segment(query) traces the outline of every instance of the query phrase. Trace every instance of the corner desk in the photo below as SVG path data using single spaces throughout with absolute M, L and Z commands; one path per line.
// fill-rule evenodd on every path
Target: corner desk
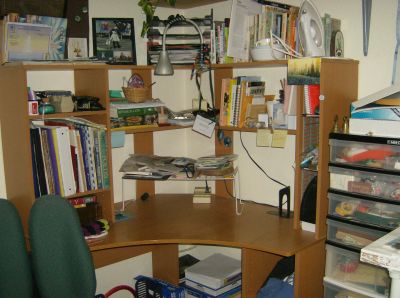
M 179 275 L 178 250 L 178 244 L 197 244 L 222 246 L 240 248 L 242 252 L 242 297 L 254 297 L 277 262 L 283 257 L 295 255 L 295 283 L 294 298 L 318 298 L 323 297 L 323 288 L 322 284 L 324 255 L 324 239 L 316 240 L 313 233 L 294 229 L 293 219 L 276 216 L 277 208 L 246 201 L 240 207 L 244 209 L 241 215 L 236 215 L 235 199 L 220 197 L 212 197 L 211 204 L 192 204 L 192 195 L 184 194 L 167 194 L 163 195 L 150 196 L 147 200 L 135 200 L 126 207 L 125 213 L 131 215 L 130 219 L 112 224 L 107 237 L 102 241 L 90 247 L 95 265 L 97 268 L 148 252 L 152 252 L 153 276 L 178 285 Z

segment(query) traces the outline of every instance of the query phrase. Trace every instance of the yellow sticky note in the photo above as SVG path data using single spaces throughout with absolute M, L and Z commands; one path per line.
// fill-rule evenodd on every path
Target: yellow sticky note
M 259 147 L 267 147 L 271 146 L 272 136 L 272 135 L 269 129 L 259 129 L 257 130 L 256 141 L 256 145 Z
M 274 130 L 273 133 L 272 138 L 272 142 L 271 147 L 280 148 L 284 148 L 285 146 L 287 135 L 287 130 Z

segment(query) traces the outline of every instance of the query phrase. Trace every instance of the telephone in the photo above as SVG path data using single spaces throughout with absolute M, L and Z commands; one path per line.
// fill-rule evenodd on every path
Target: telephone
M 104 108 L 99 102 L 99 98 L 90 96 L 74 96 L 73 98 L 75 106 L 76 106 L 76 111 L 89 111 L 104 110 Z

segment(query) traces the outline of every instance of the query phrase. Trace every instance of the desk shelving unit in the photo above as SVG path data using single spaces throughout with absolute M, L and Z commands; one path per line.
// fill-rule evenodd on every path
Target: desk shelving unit
M 357 98 L 358 83 L 358 61 L 343 59 L 323 59 L 321 63 L 321 93 L 325 99 L 321 101 L 319 124 L 314 132 L 318 135 L 319 145 L 318 184 L 316 215 L 316 230 L 314 234 L 300 230 L 300 209 L 302 194 L 303 170 L 299 168 L 304 147 L 303 114 L 303 104 L 302 87 L 298 87 L 297 130 L 291 130 L 288 134 L 296 136 L 294 215 L 293 219 L 281 219 L 275 216 L 276 220 L 270 220 L 264 228 L 276 232 L 282 227 L 291 226 L 290 233 L 281 235 L 281 239 L 275 237 L 273 241 L 287 243 L 288 234 L 294 237 L 287 249 L 272 248 L 262 241 L 255 245 L 247 243 L 242 251 L 242 261 L 247 269 L 243 281 L 243 296 L 253 297 L 280 257 L 296 254 L 296 264 L 295 297 L 322 297 L 322 280 L 324 272 L 325 254 L 323 242 L 326 235 L 327 191 L 329 185 L 328 174 L 328 135 L 331 130 L 336 115 L 341 119 L 348 114 L 349 105 L 351 101 Z M 1 77 L 0 88 L 2 93 L 0 114 L 5 180 L 7 196 L 19 209 L 26 230 L 30 209 L 35 199 L 34 194 L 29 129 L 30 121 L 39 117 L 28 115 L 27 93 L 27 78 L 30 72 L 53 71 L 69 71 L 73 73 L 73 81 L 76 95 L 91 95 L 99 98 L 106 111 L 52 114 L 57 117 L 78 116 L 107 126 L 108 164 L 111 169 L 111 147 L 108 88 L 109 70 L 124 69 L 141 75 L 147 85 L 151 85 L 153 66 L 109 65 L 95 63 L 10 63 L 0 68 Z M 256 68 L 264 72 L 271 68 L 287 66 L 287 60 L 275 60 L 262 62 L 212 65 L 217 108 L 220 102 L 221 84 L 222 78 L 233 77 L 233 71 L 237 69 Z M 138 154 L 154 154 L 153 132 L 183 128 L 178 126 L 132 129 L 125 131 L 134 135 L 134 152 Z M 102 250 L 117 247 L 124 242 L 123 230 L 127 229 L 123 223 L 114 224 L 109 237 L 104 243 L 91 247 L 96 256 L 95 260 L 97 267 L 108 263 L 101 260 Z M 114 219 L 113 180 L 110 174 L 110 188 L 76 195 L 95 194 L 101 204 L 103 216 L 113 223 Z M 229 199 L 230 195 L 226 188 L 231 192 L 234 188 L 232 180 L 215 182 L 215 198 Z M 155 192 L 154 181 L 138 180 L 136 184 L 136 198 L 147 192 L 152 197 L 160 197 Z M 161 265 L 153 274 L 173 282 L 177 281 L 178 274 Z M 220 245 L 229 245 L 243 248 L 243 244 L 233 244 L 228 241 L 197 241 L 194 237 L 181 241 L 177 240 L 173 243 L 204 243 Z M 156 257 L 155 262 L 165 264 L 169 255 L 167 246 L 161 250 L 151 249 Z M 234 153 L 232 148 L 223 146 L 215 135 L 215 155 Z M 222 127 L 224 134 L 233 140 L 234 132 L 239 131 L 253 132 L 257 130 Z M 151 241 L 130 240 L 136 245 L 148 245 Z M 128 248 L 125 253 L 118 256 L 127 258 L 133 254 Z M 187 66 L 176 66 L 175 71 L 191 69 Z M 178 254 L 174 245 L 170 251 L 172 255 Z M 238 216 L 237 220 L 247 227 L 247 223 Z M 268 233 L 253 237 L 267 237 Z M 142 246 L 142 253 L 150 249 Z M 154 237 L 162 237 L 155 232 Z M 127 233 L 134 238 L 135 234 Z M 231 216 L 237 216 L 234 211 Z M 262 214 L 269 217 L 273 215 Z

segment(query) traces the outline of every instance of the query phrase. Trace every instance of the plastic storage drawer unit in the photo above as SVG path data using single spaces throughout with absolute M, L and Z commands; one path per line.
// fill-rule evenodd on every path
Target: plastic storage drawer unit
M 363 198 L 360 196 L 349 194 L 341 194 L 331 191 L 328 193 L 329 205 L 328 211 L 329 217 L 333 217 L 345 219 L 350 222 L 353 221 L 367 224 L 373 228 L 374 226 L 383 228 L 387 233 L 400 226 L 400 205 L 387 203 L 377 200 L 372 200 L 368 198 Z
M 330 160 L 331 162 L 362 166 L 384 169 L 396 170 L 400 171 L 400 139 L 380 137 L 376 137 L 356 135 L 340 134 L 332 133 L 329 140 L 330 146 Z
M 344 245 L 350 246 L 357 249 L 360 249 L 378 239 L 387 233 L 384 231 L 371 229 L 360 224 L 356 223 L 348 223 L 330 219 L 327 219 L 327 238 L 328 242 Z
M 326 245 L 326 263 L 325 274 L 326 278 L 333 280 L 336 283 L 341 283 L 346 287 L 351 287 L 356 290 L 380 294 L 383 295 L 387 295 L 389 288 L 390 278 L 386 270 L 382 268 L 368 264 L 360 262 L 360 254 L 356 252 L 329 245 Z
M 341 167 L 330 164 L 329 166 L 330 178 L 330 187 L 333 189 L 349 192 L 363 194 L 400 202 L 400 173 L 395 173 L 392 171 L 383 171 L 377 172 L 373 170 L 348 167 Z
M 375 294 L 370 292 L 366 292 L 366 293 L 362 291 L 356 292 L 355 289 L 341 287 L 343 286 L 336 285 L 330 282 L 329 279 L 325 279 L 324 282 L 324 298 L 382 298 L 387 297 L 389 296 L 379 294 Z

